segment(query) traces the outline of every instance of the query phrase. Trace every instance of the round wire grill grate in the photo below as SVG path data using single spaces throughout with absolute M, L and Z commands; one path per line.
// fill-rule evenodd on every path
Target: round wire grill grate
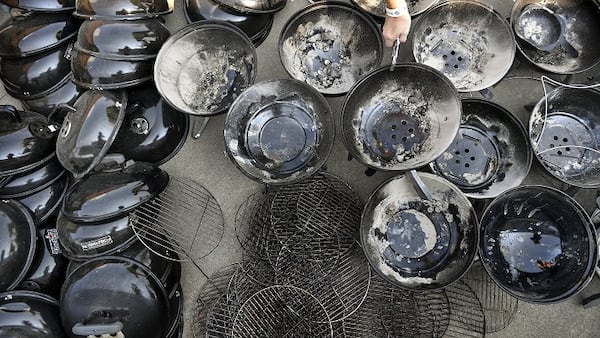
M 417 293 L 401 289 L 396 287 L 380 277 L 373 281 L 371 288 L 372 293 L 379 303 L 379 315 L 381 323 L 388 337 L 442 337 L 448 325 L 450 314 L 450 307 L 443 291 L 422 293 Z
M 305 260 L 314 260 L 318 261 L 336 259 L 342 254 L 350 249 L 356 241 L 362 207 L 358 198 L 349 186 L 339 178 L 325 172 L 321 172 L 316 175 L 304 181 L 282 187 L 276 192 L 271 203 L 271 221 L 276 236 L 279 240 L 289 251 Z
M 235 298 L 239 303 L 243 303 L 259 291 L 269 286 L 276 284 L 275 278 L 276 278 L 275 272 L 269 262 L 263 260 L 253 259 L 248 259 L 240 264 L 232 279 L 230 287 L 230 291 L 234 294 Z
M 232 336 L 237 337 L 333 337 L 333 328 L 328 314 L 322 303 L 314 296 L 305 290 L 292 286 L 285 286 L 277 285 L 263 289 L 244 302 L 237 314 L 233 325 Z
M 443 337 L 448 327 L 450 319 L 450 306 L 448 298 L 444 290 L 433 290 L 425 292 L 413 294 L 420 306 L 420 310 L 423 315 L 424 316 L 433 322 L 432 331 L 426 335 L 433 337 Z
M 152 200 L 136 208 L 131 215 L 131 224 L 137 237 L 150 249 L 155 251 L 155 247 L 170 249 L 176 252 L 182 261 L 189 260 L 195 262 L 211 253 L 218 245 L 223 237 L 224 229 L 224 219 L 219 205 L 213 196 L 200 184 L 192 180 L 171 177 L 169 184 L 163 192 Z M 154 252 L 167 259 L 178 260 L 178 258 L 170 257 L 159 252 Z
M 274 235 L 270 221 L 270 210 L 271 200 L 274 193 L 268 189 L 250 195 L 242 204 L 238 209 L 235 219 L 235 231 L 238 241 L 247 255 L 256 258 L 263 258 L 267 257 L 266 251 L 268 250 L 268 241 L 273 239 Z
M 482 306 L 473 290 L 462 280 L 459 280 L 444 289 L 449 301 L 450 311 L 450 319 L 444 337 L 454 338 L 473 337 L 484 337 L 486 324 L 485 321 L 485 315 Z
M 446 296 L 443 290 L 425 293 L 415 293 L 397 288 L 377 275 L 372 275 L 370 286 L 365 299 L 357 311 L 344 320 L 345 333 L 348 338 L 359 337 L 441 337 L 448 326 L 450 314 L 450 307 Z
M 201 286 L 200 291 L 193 309 L 193 317 L 191 326 L 194 337 L 219 337 L 221 333 L 226 332 L 217 328 L 227 328 L 229 333 L 234 317 L 228 318 L 224 316 L 219 317 L 220 325 L 215 323 L 214 305 L 217 309 L 221 308 L 215 304 L 224 301 L 222 298 L 225 297 L 225 303 L 227 304 L 228 291 L 231 280 L 238 268 L 238 264 L 233 264 L 222 268 L 210 276 L 210 278 Z M 211 318 L 211 322 L 209 325 L 209 318 Z
M 306 275 L 287 275 L 285 279 L 281 278 L 278 284 L 293 285 L 302 288 L 313 295 L 320 300 L 331 318 L 331 322 L 339 322 L 356 312 L 367 296 L 369 288 L 371 276 L 369 264 L 360 247 L 356 244 L 353 249 L 341 256 L 332 267 L 331 271 L 327 270 L 323 272 L 311 272 L 308 265 L 306 271 L 315 279 L 306 278 Z M 315 266 L 315 270 L 319 270 Z
M 478 298 L 482 305 L 485 316 L 485 332 L 487 333 L 500 331 L 508 326 L 513 320 L 518 308 L 518 300 L 507 293 L 497 286 L 485 271 L 481 265 L 477 263 L 469 272 L 463 280 L 469 285 Z

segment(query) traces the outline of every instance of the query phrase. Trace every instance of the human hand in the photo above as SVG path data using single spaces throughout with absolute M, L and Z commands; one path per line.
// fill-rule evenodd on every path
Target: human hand
M 395 40 L 399 38 L 401 42 L 406 42 L 408 34 L 410 29 L 411 23 L 411 19 L 410 15 L 401 15 L 400 17 L 394 17 L 386 16 L 383 27 L 383 36 L 385 43 L 386 47 L 392 47 L 395 41 Z

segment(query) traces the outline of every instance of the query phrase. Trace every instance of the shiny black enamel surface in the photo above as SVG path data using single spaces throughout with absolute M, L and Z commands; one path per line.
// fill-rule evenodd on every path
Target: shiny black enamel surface
M 77 41 L 75 45 L 76 48 L 87 53 L 105 58 L 136 60 L 150 59 L 155 57 L 163 43 L 167 40 L 170 35 L 168 28 L 158 19 L 146 19 L 148 20 L 118 21 L 87 20 L 80 27 Z
M 61 176 L 50 185 L 44 189 L 29 195 L 17 199 L 33 212 L 36 225 L 40 225 L 56 212 L 62 201 L 68 187 L 69 176 L 63 173 Z
M 125 337 L 132 338 L 163 337 L 168 330 L 170 315 L 169 305 L 166 293 L 158 278 L 147 268 L 140 263 L 123 257 L 105 257 L 88 261 L 77 268 L 68 276 L 61 293 L 60 313 L 64 327 L 71 337 L 79 337 L 71 333 L 71 329 L 77 324 L 102 324 L 109 325 L 118 322 L 122 323 L 122 332 Z M 96 334 L 108 334 L 116 332 L 97 332 Z
M 0 336 L 8 338 L 43 338 L 50 337 L 57 338 L 66 337 L 60 322 L 58 302 L 53 298 L 45 294 L 29 291 L 12 291 L 0 294 Z
M 54 222 L 48 221 L 42 228 L 38 229 L 38 240 L 37 251 L 34 259 L 29 271 L 21 284 L 19 285 L 19 289 L 42 292 L 55 297 L 59 297 L 60 289 L 66 276 L 66 272 L 68 261 L 62 254 L 61 249 L 58 244 L 58 238 Z
M 76 19 L 70 14 L 38 14 L 12 20 L 11 24 L 0 30 L 0 57 L 23 57 L 28 56 L 48 50 L 60 44 L 67 42 L 70 38 L 76 34 L 79 25 Z
M 384 182 L 373 193 L 363 211 L 360 228 L 360 238 L 364 252 L 372 268 L 382 277 L 399 288 L 417 291 L 441 289 L 460 279 L 469 270 L 476 256 L 479 239 L 477 216 L 468 199 L 456 186 L 437 175 L 419 172 L 418 176 L 431 194 L 430 200 L 422 198 L 408 175 L 399 175 Z
M 123 215 L 154 197 L 164 190 L 169 180 L 168 174 L 156 166 L 141 162 L 137 162 L 121 171 L 95 173 L 74 184 L 66 194 L 62 211 L 66 217 L 73 221 L 92 222 L 109 219 Z
M 37 135 L 32 132 L 35 126 L 47 126 L 46 118 L 42 115 L 37 113 L 26 111 L 17 111 L 13 106 L 0 106 L 0 175 L 7 175 L 21 173 L 32 169 L 41 165 L 49 160 L 54 156 L 55 144 L 55 137 L 51 135 Z
M 245 90 L 234 102 L 229 110 L 225 124 L 224 137 L 227 153 L 234 164 L 247 176 L 258 181 L 270 184 L 285 184 L 308 177 L 321 167 L 328 157 L 333 145 L 333 140 L 335 133 L 331 108 L 323 96 L 310 86 L 297 80 L 284 79 L 260 82 Z
M 60 212 L 57 221 L 57 228 L 59 235 L 59 239 L 64 249 L 64 254 L 71 259 L 87 259 L 97 257 L 103 255 L 110 255 L 123 250 L 134 243 L 136 239 L 133 229 L 130 226 L 130 219 L 128 215 L 118 218 L 104 221 L 89 223 L 71 221 Z
M 56 144 L 56 151 L 57 157 L 61 164 L 77 178 L 81 178 L 90 172 L 102 159 L 110 147 L 124 118 L 124 111 L 127 104 L 127 97 L 125 92 L 96 91 L 87 91 L 78 98 L 70 111 L 64 119 Z
M 573 198 L 558 190 L 541 186 L 522 186 L 506 192 L 495 199 L 484 212 L 481 222 L 481 238 L 479 246 L 480 258 L 485 268 L 494 281 L 507 292 L 518 299 L 534 303 L 550 303 L 562 301 L 581 291 L 589 282 L 593 276 L 598 257 L 595 228 L 584 210 Z
M 92 0 L 81 0 L 76 2 L 76 10 L 74 15 L 78 17 L 95 19 L 98 18 L 102 19 L 123 20 L 153 17 L 171 12 L 173 8 L 169 8 L 168 0 L 154 0 L 150 1 L 128 0 L 104 0 L 100 1 Z
M 11 198 L 16 198 L 32 194 L 47 187 L 50 184 L 56 180 L 64 171 L 64 169 L 57 160 L 54 158 L 38 168 L 34 168 L 33 170 L 15 175 L 0 189 L 0 198 L 6 199 Z
M 69 73 L 63 80 L 61 84 L 54 90 L 41 97 L 27 100 L 23 100 L 21 101 L 24 107 L 28 109 L 39 113 L 45 116 L 49 116 L 59 104 L 65 104 L 72 105 L 84 90 L 76 86 L 76 84 L 71 81 L 72 76 Z
M 176 261 L 166 259 L 154 253 L 154 251 L 166 256 L 175 259 L 179 259 L 176 253 L 158 245 L 151 245 L 152 251 L 139 241 L 132 235 L 133 239 L 132 243 L 122 251 L 112 255 L 125 257 L 133 259 L 141 263 L 152 271 L 162 282 L 169 295 L 178 285 L 181 275 L 181 263 Z M 72 260 L 68 263 L 67 272 L 69 274 L 86 261 Z M 80 223 L 79 226 L 86 226 L 87 224 Z M 63 216 L 63 222 L 66 220 Z M 61 244 L 62 242 L 62 235 L 61 233 Z
M 166 162 L 177 153 L 186 140 L 189 127 L 189 116 L 173 108 L 167 104 L 157 91 L 154 86 L 147 86 L 142 88 L 136 88 L 130 91 L 128 108 L 123 123 L 109 152 L 123 154 L 125 158 L 158 164 Z
M 43 96 L 61 84 L 63 79 L 68 75 L 71 70 L 70 62 L 65 56 L 66 51 L 70 46 L 68 43 L 54 49 L 38 54 L 27 57 L 13 59 L 3 58 L 0 61 L 0 77 L 8 93 L 17 98 L 22 99 L 31 99 Z
M 73 50 L 71 61 L 73 80 L 77 85 L 90 89 L 118 89 L 137 85 L 144 82 L 151 80 L 153 75 L 153 60 L 144 60 L 140 61 L 128 60 L 115 60 L 98 57 L 78 50 Z
M 21 282 L 31 265 L 36 249 L 36 232 L 33 218 L 29 210 L 19 202 L 12 200 L 4 200 L 0 202 L 0 250 L 1 254 L 0 259 L 0 290 L 4 291 L 12 289 Z
M 262 36 L 265 32 L 270 30 L 273 18 L 273 14 L 244 14 L 224 8 L 212 0 L 184 0 L 185 4 L 184 8 L 188 23 L 203 20 L 218 20 L 232 23 L 246 33 L 255 44 Z
M 73 10 L 75 7 L 75 0 L 0 0 L 1 2 L 10 6 L 29 10 L 49 12 L 66 11 L 68 12 Z

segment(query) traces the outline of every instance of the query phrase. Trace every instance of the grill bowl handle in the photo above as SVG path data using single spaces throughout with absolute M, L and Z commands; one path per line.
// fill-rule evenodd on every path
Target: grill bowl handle
M 102 335 L 107 334 L 112 335 L 117 333 L 121 331 L 124 325 L 119 321 L 113 323 L 101 324 L 90 324 L 76 323 L 72 328 L 72 333 L 76 335 L 83 336 L 87 336 Z

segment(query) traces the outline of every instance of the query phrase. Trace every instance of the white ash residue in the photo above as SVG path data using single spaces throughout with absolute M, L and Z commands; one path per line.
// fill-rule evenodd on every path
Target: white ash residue
M 437 135 L 436 115 L 433 111 L 432 106 L 436 103 L 431 103 L 424 96 L 420 88 L 413 85 L 407 85 L 406 87 L 394 88 L 389 87 L 380 89 L 366 104 L 358 109 L 358 116 L 353 119 L 353 127 L 357 136 L 355 139 L 357 149 L 363 149 L 363 152 L 368 155 L 367 161 L 381 167 L 393 167 L 401 163 L 418 156 L 423 153 L 427 153 L 434 147 L 435 135 Z M 421 133 L 426 136 L 422 143 L 414 143 L 410 149 L 405 149 L 401 143 L 396 146 L 395 153 L 385 158 L 377 155 L 371 147 L 376 145 L 370 145 L 367 139 L 367 134 L 374 132 L 365 128 L 368 120 L 373 119 L 380 120 L 391 114 L 397 114 L 401 113 L 414 121 L 418 122 L 417 132 Z M 383 102 L 389 108 L 382 110 L 378 109 Z
M 532 43 L 537 46 L 543 46 L 549 43 L 548 31 L 540 22 L 540 21 L 531 16 L 523 16 L 519 21 L 519 29 L 522 37 L 528 40 Z
M 242 92 L 249 83 L 252 76 L 252 70 L 247 68 L 254 63 L 253 56 L 234 51 L 224 45 L 209 51 L 201 49 L 191 56 L 183 66 L 177 80 L 177 88 L 185 104 L 193 110 L 201 112 L 215 112 L 225 108 Z
M 564 13 L 562 9 L 556 8 L 554 12 L 567 17 L 564 33 L 565 40 L 579 53 L 579 57 L 573 57 L 562 47 L 560 43 L 551 51 L 542 51 L 530 46 L 525 43 L 519 42 L 523 51 L 532 62 L 541 67 L 552 72 L 563 73 L 572 72 L 584 68 L 582 54 L 586 53 L 584 46 L 585 37 L 580 34 L 588 31 L 587 27 L 582 26 L 582 22 L 579 22 L 576 17 L 569 17 Z
M 307 83 L 323 93 L 342 93 L 348 91 L 358 78 L 377 66 L 378 56 L 378 50 L 366 50 L 361 47 L 365 39 L 371 38 L 373 33 L 368 31 L 351 18 L 342 18 L 338 15 L 334 18 L 322 13 L 317 20 L 300 24 L 293 33 L 283 43 L 281 56 L 284 65 L 293 77 Z
M 412 184 L 404 177 L 393 180 L 376 193 L 381 199 L 378 204 L 374 206 L 372 217 L 362 220 L 370 225 L 364 247 L 376 269 L 394 280 L 406 285 L 435 283 L 437 279 L 444 275 L 444 271 L 439 272 L 435 277 L 429 278 L 419 275 L 415 277 L 406 277 L 401 271 L 397 271 L 393 266 L 393 262 L 389 262 L 385 256 L 385 252 L 390 250 L 390 243 L 384 234 L 388 232 L 388 223 L 400 212 L 421 214 L 420 211 L 412 209 L 410 205 L 414 203 L 419 203 L 426 206 L 426 213 L 430 215 L 436 213 L 443 215 L 448 223 L 456 223 L 459 230 L 463 232 L 463 238 L 459 245 L 459 249 L 465 251 L 472 247 L 476 243 L 469 243 L 467 233 L 477 230 L 472 217 L 472 207 L 466 198 L 455 188 L 449 189 L 448 183 L 443 183 L 438 179 L 429 179 L 434 175 L 421 175 L 425 183 L 432 193 L 432 200 L 421 200 Z M 450 236 L 448 224 L 440 224 L 435 235 L 435 244 L 431 245 L 432 251 L 445 249 L 446 244 L 439 244 L 442 237 Z M 452 214 L 451 209 L 458 210 L 458 215 Z M 423 217 L 431 217 L 423 213 Z M 408 258 L 418 260 L 422 258 Z M 405 257 L 396 257 L 400 259 Z
M 432 29 L 431 33 L 423 35 L 416 43 L 416 51 L 415 56 L 417 61 L 430 66 L 444 73 L 460 91 L 468 91 L 480 86 L 487 80 L 487 68 L 490 60 L 496 56 L 489 52 L 490 48 L 485 31 L 465 24 L 447 22 Z

